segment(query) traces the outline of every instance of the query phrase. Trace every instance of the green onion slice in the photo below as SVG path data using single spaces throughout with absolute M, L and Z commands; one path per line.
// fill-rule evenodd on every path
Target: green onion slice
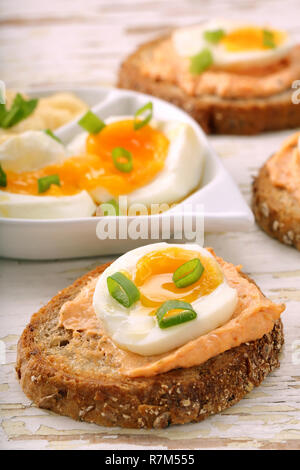
M 106 125 L 100 118 L 91 111 L 89 110 L 78 122 L 79 125 L 87 131 L 92 134 L 96 134 L 100 132 Z
M 216 29 L 218 30 L 205 31 L 204 33 L 204 37 L 206 41 L 216 44 L 217 43 L 225 36 L 225 31 L 222 29 Z
M 53 133 L 51 129 L 45 129 L 44 132 L 52 138 L 57 141 L 57 142 L 62 143 L 61 139 L 60 139 Z
M 265 30 L 263 30 L 263 45 L 266 47 L 271 48 L 275 48 L 276 46 L 274 39 L 274 35 L 271 31 Z
M 135 113 L 134 118 L 134 130 L 138 130 L 147 125 L 152 118 L 153 112 L 153 104 L 152 102 L 148 102 L 147 104 L 142 107 Z M 139 116 L 143 114 L 148 111 L 145 118 L 141 121 L 137 119 Z
M 2 187 L 6 187 L 7 185 L 7 176 L 3 169 L 2 168 L 1 163 L 0 166 L 0 186 Z
M 100 207 L 104 216 L 118 216 L 119 214 L 119 206 L 118 202 L 114 199 L 112 199 L 108 201 L 108 202 L 100 204 Z
M 190 69 L 189 69 L 191 74 L 196 75 L 200 74 L 208 68 L 213 64 L 213 57 L 211 51 L 206 48 L 202 50 L 202 51 L 195 55 L 190 58 Z
M 174 272 L 173 277 L 173 281 L 178 288 L 183 288 L 188 286 L 196 282 L 201 276 L 204 270 L 204 267 L 201 262 L 197 257 L 188 261 L 182 265 Z
M 131 152 L 128 151 L 122 147 L 117 147 L 112 150 L 112 156 L 113 162 L 115 166 L 119 171 L 127 173 L 133 170 L 133 160 Z
M 0 127 L 2 127 L 2 124 L 3 120 L 5 117 L 7 113 L 6 107 L 5 104 L 1 103 L 0 106 Z
M 3 103 L 0 106 L 0 127 L 7 129 L 15 125 L 29 116 L 33 112 L 36 107 L 38 103 L 38 99 L 32 99 L 28 100 L 24 99 L 22 95 L 18 93 L 15 97 L 11 107 L 8 111 Z
M 53 183 L 54 184 L 60 186 L 60 181 L 59 176 L 58 174 L 54 174 L 52 175 L 46 176 L 38 179 L 38 193 L 43 193 L 47 191 Z
M 117 301 L 122 305 L 127 308 L 134 304 L 140 297 L 140 293 L 138 289 L 133 282 L 120 272 L 116 272 L 116 273 L 112 275 L 107 278 L 107 284 L 110 295 Z
M 177 300 L 168 300 L 161 305 L 157 311 L 156 315 L 158 322 L 159 327 L 162 329 L 168 328 L 177 325 L 193 320 L 197 317 L 197 313 L 193 309 L 192 305 L 186 302 Z M 182 311 L 176 315 L 168 316 L 170 317 L 165 318 L 165 315 L 170 311 L 175 309 Z

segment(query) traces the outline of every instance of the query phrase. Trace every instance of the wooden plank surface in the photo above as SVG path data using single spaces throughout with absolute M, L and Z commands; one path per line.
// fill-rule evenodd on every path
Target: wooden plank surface
M 0 294 L 2 301 L 0 313 L 0 359 L 1 346 L 5 345 L 6 358 L 0 366 L 0 448 L 20 449 L 39 448 L 43 449 L 156 448 L 220 448 L 299 449 L 300 437 L 300 253 L 269 238 L 256 227 L 247 233 L 206 234 L 205 242 L 226 259 L 244 266 L 244 270 L 251 275 L 267 295 L 277 302 L 285 301 L 287 308 L 283 316 L 286 342 L 281 360 L 281 368 L 272 373 L 260 387 L 254 390 L 241 402 L 228 410 L 202 423 L 175 427 L 157 431 L 108 429 L 74 421 L 34 407 L 21 391 L 14 372 L 17 340 L 32 313 L 36 311 L 58 291 L 86 272 L 107 259 L 101 258 L 48 262 L 33 262 L 0 260 Z M 29 86 L 59 85 L 114 84 L 118 67 L 122 59 L 140 43 L 179 25 L 190 24 L 212 16 L 236 18 L 263 19 L 293 31 L 299 31 L 298 0 L 280 1 L 257 2 L 253 0 L 212 1 L 200 2 L 196 0 L 139 0 L 85 0 L 41 2 L 34 0 L 2 0 L 0 4 L 0 77 L 8 86 L 20 89 Z M 251 181 L 260 166 L 290 132 L 279 132 L 253 137 L 209 137 L 212 143 L 249 202 Z

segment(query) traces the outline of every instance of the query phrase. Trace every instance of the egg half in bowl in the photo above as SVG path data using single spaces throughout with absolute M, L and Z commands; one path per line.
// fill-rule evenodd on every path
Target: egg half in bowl
M 94 215 L 98 206 L 112 200 L 117 201 L 119 196 L 127 196 L 129 205 L 137 203 L 150 208 L 151 204 L 171 204 L 179 202 L 200 186 L 203 171 L 205 151 L 193 127 L 187 123 L 152 119 L 152 102 L 132 116 L 122 116 L 112 117 L 104 122 L 90 111 L 78 122 L 85 130 L 67 145 L 57 140 L 54 135 L 40 131 L 29 131 L 9 139 L 0 146 L 1 177 L 0 182 L 0 216 L 5 217 L 36 218 L 67 218 L 88 217 Z M 143 120 L 143 113 L 147 107 L 150 111 Z
M 195 244 L 178 245 L 176 244 L 158 243 L 135 249 L 121 256 L 106 269 L 97 282 L 93 300 L 94 309 L 112 340 L 122 348 L 141 355 L 156 355 L 170 351 L 226 323 L 234 312 L 237 302 L 237 291 L 228 285 L 220 266 L 209 251 Z

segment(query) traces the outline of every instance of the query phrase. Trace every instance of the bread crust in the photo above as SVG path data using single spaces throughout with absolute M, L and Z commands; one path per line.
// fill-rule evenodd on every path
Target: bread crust
M 118 87 L 138 91 L 152 95 L 170 102 L 181 108 L 193 117 L 202 127 L 206 133 L 241 135 L 254 135 L 264 131 L 288 129 L 300 126 L 300 105 L 292 104 L 292 94 L 294 90 L 289 89 L 284 92 L 268 98 L 247 99 L 225 99 L 210 95 L 206 95 L 194 97 L 187 94 L 179 87 L 170 82 L 152 79 L 142 74 L 140 65 L 143 61 L 143 57 L 151 55 L 152 49 L 167 37 L 165 36 L 142 45 L 123 62 L 119 71 Z
M 256 341 L 249 342 L 227 351 L 209 360 L 200 366 L 183 369 L 178 369 L 152 377 L 129 378 L 116 373 L 107 366 L 106 372 L 94 374 L 92 370 L 83 375 L 64 364 L 61 353 L 65 345 L 72 340 L 72 331 L 57 326 L 58 315 L 61 307 L 65 302 L 74 298 L 82 288 L 94 277 L 99 275 L 108 265 L 103 265 L 90 272 L 62 291 L 37 313 L 33 315 L 29 324 L 24 331 L 18 343 L 16 371 L 22 387 L 27 396 L 38 406 L 72 418 L 105 426 L 119 426 L 127 428 L 164 428 L 171 424 L 180 424 L 200 421 L 235 404 L 249 392 L 254 386 L 258 386 L 267 375 L 280 364 L 278 358 L 283 342 L 283 330 L 281 320 L 276 322 L 272 331 Z M 49 338 L 51 327 L 52 333 Z
M 272 237 L 287 245 L 292 246 L 300 250 L 300 206 L 298 201 L 285 189 L 274 186 L 270 179 L 266 163 L 260 170 L 258 176 L 254 179 L 253 184 L 252 208 L 255 216 L 256 221 L 261 228 Z

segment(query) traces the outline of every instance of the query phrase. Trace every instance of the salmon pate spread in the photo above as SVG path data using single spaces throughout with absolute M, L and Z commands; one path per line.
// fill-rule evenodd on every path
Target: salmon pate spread
M 256 285 L 240 272 L 242 266 L 235 266 L 216 256 L 212 249 L 199 248 L 198 252 L 192 244 L 186 249 L 164 243 L 139 248 L 120 257 L 117 261 L 121 260 L 130 253 L 137 252 L 140 264 L 137 264 L 134 277 L 123 270 L 118 271 L 138 286 L 139 297 L 133 289 L 131 291 L 122 277 L 111 274 L 121 263 L 112 269 L 116 262 L 112 263 L 98 278 L 93 279 L 71 300 L 66 302 L 61 308 L 59 318 L 59 326 L 72 331 L 75 337 L 83 331 L 86 335 L 99 336 L 98 349 L 92 351 L 93 359 L 104 356 L 112 357 L 118 373 L 130 377 L 149 377 L 178 368 L 187 368 L 199 365 L 227 350 L 257 339 L 270 332 L 286 306 L 275 304 L 264 296 Z M 124 306 L 114 308 L 106 306 L 102 287 L 108 278 L 109 294 L 114 294 L 111 305 L 117 305 L 116 299 L 120 292 L 118 288 L 122 284 L 130 299 L 135 296 L 135 305 L 140 305 L 139 310 L 136 306 L 132 313 L 135 325 L 139 326 L 137 331 L 128 326 L 128 320 L 122 320 L 121 313 L 126 310 Z M 166 295 L 175 300 L 181 288 L 180 298 L 190 301 L 174 300 L 165 316 L 161 315 L 162 305 L 156 312 L 157 320 L 152 314 L 152 309 L 158 305 Z M 170 350 L 157 349 L 156 337 L 161 341 L 155 332 L 160 326 L 159 333 L 165 334 L 163 342 L 169 344 Z M 173 279 L 176 286 L 170 286 L 168 262 L 174 270 Z M 201 312 L 201 303 L 197 304 L 196 296 L 212 303 L 205 303 L 205 311 Z M 176 307 L 176 301 L 183 303 L 181 314 L 174 314 Z M 181 344 L 175 334 L 178 329 L 181 337 L 192 338 Z M 103 312 L 98 312 L 99 304 L 103 310 L 108 309 L 108 318 Z M 141 249 L 149 248 L 147 252 L 141 258 Z M 206 322 L 197 324 L 198 320 L 203 320 L 207 314 Z M 122 324 L 122 335 L 116 325 Z M 198 327 L 200 334 L 195 336 Z M 199 272 L 199 263 L 203 266 Z M 101 301 L 97 297 L 100 291 Z M 150 324 L 144 322 L 145 317 Z M 144 316 L 144 312 L 151 312 Z M 72 354 L 77 354 L 75 349 Z M 208 316 L 210 309 L 212 314 Z
M 300 132 L 297 132 L 285 140 L 280 150 L 271 157 L 266 164 L 270 179 L 273 185 L 277 187 L 282 188 L 289 192 L 296 200 L 300 204 Z
M 168 37 L 154 44 L 153 51 L 144 61 L 141 72 L 147 77 L 175 84 L 190 96 L 211 95 L 225 99 L 243 99 L 266 98 L 285 92 L 300 75 L 300 46 L 293 43 L 286 32 L 260 27 L 246 25 L 225 21 L 217 21 L 197 26 L 192 26 L 176 30 Z

